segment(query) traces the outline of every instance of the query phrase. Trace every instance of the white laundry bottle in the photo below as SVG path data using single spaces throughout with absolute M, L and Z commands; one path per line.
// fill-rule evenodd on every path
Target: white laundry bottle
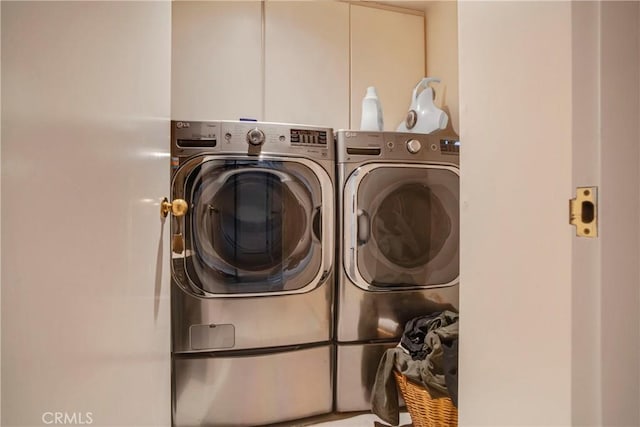
M 383 116 L 381 104 L 377 94 L 376 88 L 370 85 L 367 89 L 366 94 L 362 101 L 362 109 L 360 130 L 371 131 L 383 131 Z
M 440 79 L 436 78 L 424 77 L 416 86 L 413 91 L 411 105 L 405 120 L 398 126 L 397 131 L 404 132 L 431 133 L 437 130 L 445 129 L 448 123 L 448 116 L 444 111 L 435 106 L 434 101 L 434 94 L 433 90 L 429 85 L 430 82 L 440 82 Z M 423 91 L 419 92 L 420 88 Z

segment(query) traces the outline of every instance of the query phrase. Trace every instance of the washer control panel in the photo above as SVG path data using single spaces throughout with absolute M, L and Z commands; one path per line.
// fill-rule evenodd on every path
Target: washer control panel
M 304 129 L 291 129 L 290 134 L 290 140 L 292 145 L 314 145 L 327 146 L 327 132 L 325 131 Z
M 204 152 L 247 154 L 253 156 L 264 154 L 288 154 L 320 159 L 333 159 L 335 150 L 333 142 L 333 129 L 306 125 L 263 122 L 235 121 L 172 121 L 172 155 L 183 158 Z

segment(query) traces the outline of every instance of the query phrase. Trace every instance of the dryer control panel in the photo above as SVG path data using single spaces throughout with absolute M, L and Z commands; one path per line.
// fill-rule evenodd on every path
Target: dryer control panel
M 360 131 L 338 130 L 336 136 L 337 162 L 342 163 L 349 162 L 380 161 L 403 161 L 422 162 L 426 161 L 455 164 L 459 164 L 460 143 L 459 139 L 443 132 L 430 134 L 425 134 L 398 132 L 380 132 Z

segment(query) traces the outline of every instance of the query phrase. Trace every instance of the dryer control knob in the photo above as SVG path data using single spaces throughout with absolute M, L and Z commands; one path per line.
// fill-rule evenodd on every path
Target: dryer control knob
M 249 144 L 256 146 L 262 145 L 265 141 L 265 136 L 264 132 L 257 128 L 255 128 L 250 130 L 247 134 L 247 140 Z
M 415 139 L 412 139 L 406 142 L 407 149 L 410 153 L 415 154 L 419 152 L 422 147 L 421 142 Z

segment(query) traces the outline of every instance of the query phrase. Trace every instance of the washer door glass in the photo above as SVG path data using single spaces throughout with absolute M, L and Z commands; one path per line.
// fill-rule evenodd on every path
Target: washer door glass
M 295 162 L 248 160 L 209 160 L 194 168 L 185 181 L 185 194 L 191 210 L 185 219 L 185 268 L 190 281 L 202 291 L 213 294 L 234 294 L 289 291 L 302 288 L 313 280 L 321 267 L 320 217 L 321 187 L 316 175 L 304 165 Z
M 424 165 L 404 165 L 400 167 L 381 166 L 373 168 L 359 178 L 355 208 L 351 218 L 355 229 L 353 245 L 358 273 L 367 284 L 378 287 L 416 287 L 452 284 L 459 276 L 459 176 L 453 168 Z

